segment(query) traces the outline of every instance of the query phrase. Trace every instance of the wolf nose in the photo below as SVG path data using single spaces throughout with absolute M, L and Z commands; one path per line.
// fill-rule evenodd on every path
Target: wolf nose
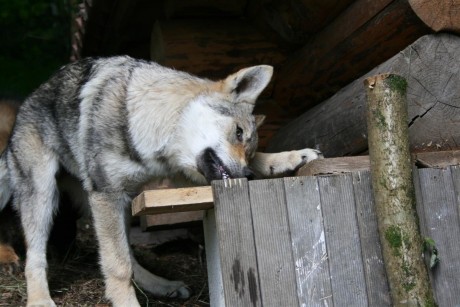
M 247 167 L 244 167 L 243 172 L 244 177 L 248 179 L 248 180 L 252 180 L 255 179 L 255 175 L 254 172 Z

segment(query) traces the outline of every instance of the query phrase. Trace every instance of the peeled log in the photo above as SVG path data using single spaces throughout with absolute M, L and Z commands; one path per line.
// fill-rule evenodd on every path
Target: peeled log
M 415 191 L 412 176 L 412 167 L 409 149 L 409 142 L 407 122 L 406 80 L 400 76 L 388 74 L 368 78 L 364 82 L 367 94 L 367 120 L 369 135 L 369 153 L 371 165 L 371 177 L 376 209 L 380 240 L 392 298 L 394 306 L 433 306 L 434 302 L 427 271 L 423 259 L 423 245 L 418 226 L 416 208 Z
M 460 37 L 448 34 L 437 34 L 424 36 L 395 56 L 357 80 L 345 87 L 330 98 L 294 120 L 282 128 L 278 132 L 271 140 L 267 149 L 270 152 L 298 149 L 308 147 L 319 148 L 327 157 L 331 157 L 360 154 L 367 150 L 367 135 L 365 115 L 365 93 L 362 88 L 362 82 L 366 77 L 375 75 L 381 72 L 391 72 L 405 77 L 409 85 L 407 91 L 408 98 L 409 116 L 408 120 L 411 151 L 426 151 L 460 149 L 460 97 L 459 93 L 460 83 Z
M 460 32 L 460 1 L 442 0 L 408 0 L 413 10 L 422 21 L 436 32 L 443 31 L 452 31 L 458 33 Z

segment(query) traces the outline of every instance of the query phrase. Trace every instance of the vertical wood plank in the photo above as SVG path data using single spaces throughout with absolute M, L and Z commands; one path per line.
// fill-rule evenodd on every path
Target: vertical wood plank
M 206 210 L 203 216 L 203 222 L 207 267 L 208 283 L 210 302 L 211 306 L 226 307 L 224 294 L 224 290 L 222 276 L 222 270 L 220 260 L 221 259 L 219 251 L 219 241 L 217 237 L 217 229 L 214 209 Z
M 427 236 L 434 240 L 439 253 L 440 261 L 439 265 L 434 270 L 430 272 L 437 303 L 441 306 L 456 306 L 460 304 L 460 242 L 460 231 L 458 211 L 458 196 L 460 175 L 458 169 L 454 168 L 452 173 L 450 168 L 445 169 L 420 169 L 419 172 L 424 208 L 424 215 L 426 223 Z
M 388 282 L 385 269 L 378 231 L 377 219 L 371 185 L 370 171 L 352 172 L 353 184 L 353 191 L 355 200 L 359 233 L 361 245 L 361 252 L 363 261 L 368 301 L 370 306 L 391 306 L 391 299 Z
M 250 192 L 251 208 L 252 212 L 258 264 L 263 305 L 264 307 L 272 306 L 276 307 L 283 306 L 298 306 L 295 272 L 291 247 L 286 205 L 283 179 L 276 179 L 272 180 L 265 180 L 253 181 L 249 182 Z
M 296 273 L 298 297 L 300 306 L 333 306 L 331 283 L 329 273 L 328 259 L 323 222 L 318 184 L 315 177 L 291 177 L 289 178 L 284 178 L 284 182 L 286 194 L 286 200 L 291 236 L 291 240 Z
M 262 306 L 260 290 L 259 274 L 257 268 L 257 263 L 251 214 L 248 183 L 246 179 L 232 179 L 223 181 L 213 181 L 212 183 L 219 248 L 221 260 L 222 276 L 226 306 Z
M 353 194 L 352 178 L 350 174 L 345 175 L 325 176 L 318 177 L 319 188 L 320 192 L 324 222 L 326 242 L 329 258 L 329 266 L 330 270 L 333 294 L 333 299 L 335 306 L 368 306 L 366 286 L 362 261 L 359 233 L 356 217 L 355 202 Z

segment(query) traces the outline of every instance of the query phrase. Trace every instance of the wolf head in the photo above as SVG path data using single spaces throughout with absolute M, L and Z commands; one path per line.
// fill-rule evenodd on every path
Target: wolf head
M 203 176 L 207 182 L 218 179 L 252 177 L 253 173 L 248 167 L 249 160 L 254 156 L 258 141 L 257 129 L 263 122 L 265 116 L 256 116 L 252 114 L 257 98 L 270 81 L 273 71 L 272 66 L 262 65 L 243 69 L 214 84 L 210 89 L 200 94 L 191 101 L 184 112 L 181 122 L 181 132 L 183 136 L 183 152 L 188 152 L 187 157 L 182 157 L 191 168 Z M 193 176 L 192 172 L 188 172 L 189 176 Z

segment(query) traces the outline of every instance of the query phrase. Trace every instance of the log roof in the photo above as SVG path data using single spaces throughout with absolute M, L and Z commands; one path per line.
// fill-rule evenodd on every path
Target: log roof
M 261 64 L 269 64 L 275 67 L 274 80 L 264 93 L 256 112 L 267 114 L 267 120 L 260 130 L 260 146 L 262 150 L 276 130 L 330 96 L 341 88 L 392 56 L 423 35 L 433 31 L 421 21 L 412 7 L 414 1 L 396 0 L 294 0 L 290 1 L 272 0 L 163 0 L 159 1 L 143 0 L 84 0 L 75 19 L 73 42 L 73 59 L 88 56 L 104 56 L 127 54 L 134 57 L 155 60 L 162 64 L 209 78 L 221 78 L 245 66 Z

